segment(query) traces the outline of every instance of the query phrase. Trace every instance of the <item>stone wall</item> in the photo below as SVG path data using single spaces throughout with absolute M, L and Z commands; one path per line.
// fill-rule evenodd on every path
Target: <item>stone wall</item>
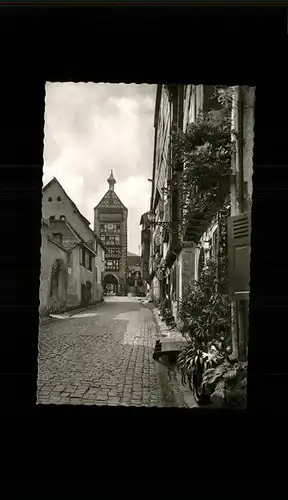
M 41 316 L 47 315 L 49 306 L 50 294 L 51 279 L 52 269 L 53 265 L 57 259 L 61 260 L 66 268 L 67 267 L 68 259 L 68 253 L 63 249 L 59 246 L 48 239 L 48 235 L 46 231 L 42 229 L 41 259 L 40 283 L 39 294 L 39 312 Z M 60 300 L 66 301 L 67 297 L 63 290 L 63 295 Z

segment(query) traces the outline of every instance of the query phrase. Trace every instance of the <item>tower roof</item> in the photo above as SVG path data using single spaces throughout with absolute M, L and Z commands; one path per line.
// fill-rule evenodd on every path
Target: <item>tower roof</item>
M 116 183 L 116 181 L 113 174 L 113 170 L 111 168 L 111 173 L 107 181 L 109 185 L 109 189 L 108 190 L 101 200 L 94 208 L 94 210 L 99 208 L 104 209 L 116 208 L 123 209 L 128 211 L 128 210 L 123 204 L 117 195 L 114 190 L 114 186 Z
M 111 169 L 111 173 L 108 179 L 107 178 L 108 185 L 109 183 L 109 188 L 110 190 L 114 190 L 114 186 L 116 183 L 116 181 L 113 175 L 113 169 Z

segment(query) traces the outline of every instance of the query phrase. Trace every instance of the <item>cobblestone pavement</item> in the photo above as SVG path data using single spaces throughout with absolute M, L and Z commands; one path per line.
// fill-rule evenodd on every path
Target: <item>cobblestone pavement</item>
M 150 304 L 143 305 L 133 298 L 108 297 L 103 303 L 88 311 L 65 319 L 56 320 L 40 327 L 38 350 L 38 383 L 37 404 L 84 404 L 138 406 L 179 407 L 186 406 L 176 379 L 164 365 L 155 362 L 152 357 L 157 335 L 156 325 L 153 319 L 152 310 L 154 306 Z

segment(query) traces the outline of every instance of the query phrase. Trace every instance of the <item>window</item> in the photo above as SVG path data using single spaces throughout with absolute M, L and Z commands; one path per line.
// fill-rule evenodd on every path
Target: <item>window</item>
M 108 257 L 119 256 L 120 256 L 120 247 L 110 247 L 108 248 L 107 249 L 106 254 Z
M 66 216 L 64 215 L 60 215 L 60 220 L 66 220 Z
M 101 232 L 112 233 L 120 233 L 120 228 L 121 228 L 120 224 L 116 223 L 102 223 L 101 222 L 100 227 Z
M 119 270 L 119 260 L 117 259 L 110 259 L 106 260 L 106 270 Z
M 50 196 L 48 199 L 48 202 L 52 202 L 52 198 Z
M 81 266 L 85 267 L 85 250 L 82 246 L 81 251 Z
M 62 244 L 63 236 L 61 233 L 53 233 L 53 238 L 56 242 L 57 240 L 57 243 Z
M 57 198 L 57 201 L 61 201 L 61 197 L 59 195 Z
M 55 220 L 55 215 L 51 216 L 49 218 L 50 222 L 51 221 Z
M 105 239 L 105 244 L 109 246 L 113 246 L 121 244 L 120 243 L 120 236 L 106 236 Z
M 95 264 L 95 280 L 97 284 L 98 282 L 98 268 Z
M 91 272 L 92 270 L 92 260 L 93 258 L 91 253 L 89 253 L 88 258 L 88 268 Z

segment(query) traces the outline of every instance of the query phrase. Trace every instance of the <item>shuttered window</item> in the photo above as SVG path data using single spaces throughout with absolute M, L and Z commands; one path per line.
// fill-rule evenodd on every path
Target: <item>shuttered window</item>
M 228 234 L 229 270 L 229 279 L 230 293 L 238 295 L 244 294 L 249 291 L 250 273 L 250 245 L 251 223 L 251 216 L 250 212 L 248 212 L 240 215 L 234 216 L 228 218 Z

